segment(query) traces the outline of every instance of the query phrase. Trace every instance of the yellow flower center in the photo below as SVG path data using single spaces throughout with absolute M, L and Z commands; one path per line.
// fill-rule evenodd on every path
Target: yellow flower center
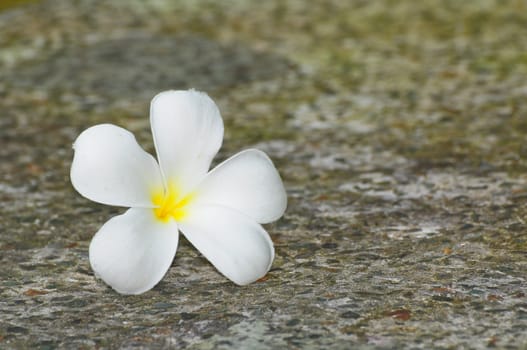
M 157 207 L 153 209 L 156 216 L 160 221 L 167 222 L 172 218 L 177 221 L 184 219 L 188 213 L 186 208 L 189 203 L 194 197 L 193 193 L 188 194 L 183 197 L 179 196 L 181 192 L 175 184 L 169 183 L 165 192 L 163 189 L 152 192 L 152 202 Z

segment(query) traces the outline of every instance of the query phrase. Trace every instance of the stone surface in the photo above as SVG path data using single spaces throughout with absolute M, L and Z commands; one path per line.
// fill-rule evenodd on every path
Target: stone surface
M 390 349 L 519 348 L 527 347 L 527 55 L 527 5 L 522 1 L 314 1 L 133 1 L 6 1 L 0 14 L 0 348 L 187 348 L 197 349 L 338 348 Z M 123 210 L 85 201 L 71 187 L 68 176 L 72 156 L 71 143 L 82 130 L 97 123 L 111 122 L 132 130 L 146 150 L 153 150 L 147 115 L 151 96 L 164 89 L 193 87 L 205 90 L 218 102 L 225 120 L 226 139 L 216 162 L 243 148 L 256 147 L 267 152 L 278 166 L 288 191 L 290 205 L 283 219 L 266 226 L 276 246 L 276 260 L 264 280 L 239 288 L 224 278 L 183 238 L 171 270 L 154 289 L 140 296 L 120 296 L 93 276 L 88 260 L 89 239 L 105 221 Z

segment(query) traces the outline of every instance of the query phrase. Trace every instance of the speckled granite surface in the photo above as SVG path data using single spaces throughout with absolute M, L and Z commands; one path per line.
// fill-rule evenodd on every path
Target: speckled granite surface
M 75 1 L 36 1 L 2 6 L 0 24 L 0 348 L 180 348 L 201 349 L 350 348 L 381 349 L 526 348 L 527 339 L 527 4 L 522 1 L 286 1 L 107 1 L 79 0 Z M 258 147 L 273 157 L 288 189 L 289 207 L 283 219 L 267 227 L 276 246 L 276 260 L 267 278 L 246 287 L 238 287 L 226 280 L 183 238 L 168 275 L 151 292 L 131 297 L 120 296 L 94 277 L 88 262 L 88 245 L 93 234 L 110 217 L 123 210 L 87 202 L 72 190 L 68 177 L 73 140 L 85 127 L 110 121 L 133 131 L 149 152 L 153 150 L 147 116 L 150 98 L 163 89 L 204 89 L 218 102 L 226 123 L 226 138 L 217 162 L 243 148 Z

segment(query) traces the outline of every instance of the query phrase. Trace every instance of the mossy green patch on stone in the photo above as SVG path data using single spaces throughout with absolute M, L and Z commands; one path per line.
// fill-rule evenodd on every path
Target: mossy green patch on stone
M 10 8 L 19 7 L 19 6 L 37 2 L 40 0 L 3 0 L 0 4 L 0 11 L 4 11 L 10 9 Z

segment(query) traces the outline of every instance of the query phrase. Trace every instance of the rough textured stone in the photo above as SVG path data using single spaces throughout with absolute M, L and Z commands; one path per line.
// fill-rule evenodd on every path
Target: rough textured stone
M 145 1 L 5 1 L 0 16 L 0 348 L 193 348 L 197 349 L 340 348 L 520 348 L 527 346 L 527 227 L 527 5 L 520 1 L 311 1 Z M 68 181 L 73 139 L 86 127 L 103 122 L 117 123 L 133 131 L 146 150 L 153 151 L 147 116 L 149 100 L 158 90 L 193 87 L 208 91 L 219 104 L 226 123 L 226 137 L 217 162 L 247 146 L 262 149 L 274 159 L 288 189 L 289 207 L 283 219 L 266 226 L 276 246 L 276 259 L 270 272 L 262 281 L 239 288 L 224 278 L 183 238 L 171 270 L 154 289 L 140 296 L 122 297 L 94 277 L 87 258 L 90 238 L 105 221 L 123 210 L 92 203 L 75 194 Z
M 160 91 L 174 88 L 185 89 L 191 87 L 202 90 L 213 90 L 251 81 L 271 78 L 287 69 L 286 61 L 265 53 L 258 53 L 242 46 L 223 46 L 200 37 L 185 36 L 177 37 L 134 32 L 128 37 L 104 40 L 81 46 L 70 46 L 58 50 L 44 60 L 38 63 L 30 62 L 15 70 L 10 71 L 4 79 L 10 83 L 10 88 L 31 89 L 38 81 L 38 89 L 46 93 L 74 93 L 80 96 L 89 96 L 112 101 L 123 96 L 148 98 Z

